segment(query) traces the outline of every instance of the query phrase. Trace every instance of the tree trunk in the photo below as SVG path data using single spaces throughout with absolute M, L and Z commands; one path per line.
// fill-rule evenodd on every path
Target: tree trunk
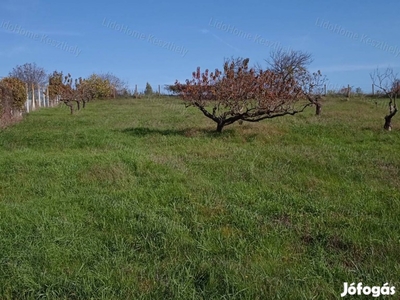
M 221 121 L 217 123 L 217 130 L 215 130 L 219 133 L 221 133 L 223 128 L 225 124 L 223 121 Z
M 79 112 L 80 108 L 80 101 L 78 100 L 74 100 L 77 104 L 77 109 Z
M 384 120 L 385 119 L 384 129 L 390 131 L 391 131 L 392 128 L 391 123 L 392 118 L 397 112 L 397 108 L 394 108 L 393 112 L 386 116 L 385 116 Z
M 66 101 L 64 102 L 70 109 L 70 113 L 73 114 L 73 103 L 70 101 Z
M 315 104 L 316 106 L 316 115 L 320 115 L 321 113 L 322 108 L 322 104 L 317 101 Z

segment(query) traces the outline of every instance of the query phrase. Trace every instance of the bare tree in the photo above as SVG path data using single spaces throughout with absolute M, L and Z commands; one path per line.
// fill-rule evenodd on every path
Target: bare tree
M 124 81 L 115 75 L 109 72 L 107 73 L 98 75 L 101 79 L 106 80 L 110 83 L 114 91 L 114 98 L 117 96 L 121 96 L 125 95 L 127 90 L 128 90 L 128 86 L 127 82 Z
M 394 72 L 392 68 L 387 68 L 383 73 L 377 68 L 373 73 L 369 73 L 374 86 L 378 88 L 382 92 L 383 96 L 389 97 L 389 102 L 388 104 L 389 108 L 389 112 L 384 118 L 385 122 L 383 128 L 389 131 L 392 129 L 392 119 L 397 112 L 398 111 L 396 103 L 397 97 L 400 92 L 400 84 L 399 80 Z
M 320 115 L 322 107 L 321 101 L 323 93 L 323 87 L 327 77 L 321 75 L 320 71 L 312 73 L 308 71 L 308 67 L 313 61 L 311 54 L 306 52 L 290 50 L 292 51 L 285 51 L 282 49 L 278 49 L 278 50 L 271 52 L 270 59 L 265 61 L 269 64 L 271 70 L 275 73 L 279 74 L 282 79 L 284 84 L 288 84 L 293 79 L 297 84 L 301 86 L 303 96 L 316 107 L 316 115 Z
M 48 76 L 43 68 L 37 66 L 36 63 L 26 63 L 22 66 L 18 65 L 9 73 L 9 77 L 17 78 L 30 86 L 31 88 L 32 84 L 37 85 L 43 85 L 47 84 Z
M 149 82 L 147 82 L 146 85 L 144 93 L 147 96 L 152 96 L 154 92 L 153 93 L 153 89 Z
M 298 51 L 290 50 L 292 51 L 284 51 L 283 49 L 279 49 L 270 53 L 270 59 L 265 61 L 270 65 L 270 69 L 274 72 L 282 75 L 284 79 L 289 78 L 297 78 L 307 71 L 307 68 L 313 61 L 311 54 L 306 52 Z

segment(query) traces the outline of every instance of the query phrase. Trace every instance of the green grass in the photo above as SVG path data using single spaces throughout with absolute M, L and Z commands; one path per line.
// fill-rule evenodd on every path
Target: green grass
M 313 108 L 300 115 L 264 121 L 256 124 L 232 125 L 225 128 L 222 134 L 215 134 L 215 124 L 194 108 L 186 108 L 179 101 L 171 99 L 144 99 L 91 102 L 86 109 L 71 116 L 65 106 L 37 111 L 26 116 L 22 122 L 0 132 L 0 299 L 339 299 L 344 282 L 361 282 L 368 286 L 382 285 L 387 282 L 400 290 L 400 118 L 393 118 L 394 130 L 389 133 L 382 130 L 386 108 L 376 107 L 372 100 L 354 100 L 328 99 L 324 104 L 321 117 L 315 117 Z

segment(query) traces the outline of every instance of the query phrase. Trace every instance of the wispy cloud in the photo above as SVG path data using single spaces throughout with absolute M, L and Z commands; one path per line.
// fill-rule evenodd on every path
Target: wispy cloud
M 205 34 L 211 34 L 213 37 L 227 46 L 235 50 L 235 51 L 240 52 L 240 49 L 237 48 L 227 42 L 215 34 L 210 31 L 210 30 L 203 28 L 199 30 L 200 33 Z
M 0 10 L 2 11 L 6 11 L 12 13 L 16 13 L 21 14 L 22 11 L 24 13 L 30 11 L 31 9 L 39 6 L 40 2 L 39 0 L 2 0 L 0 4 Z
M 23 31 L 27 31 L 36 34 L 40 35 L 57 36 L 69 36 L 74 37 L 83 36 L 83 34 L 79 32 L 68 31 L 46 30 L 40 30 L 28 29 L 24 27 L 20 27 Z M 11 30 L 0 28 L 0 33 L 6 33 L 10 34 L 21 35 L 21 30 L 15 30 L 15 27 L 12 27 Z
M 25 10 L 25 7 L 23 5 L 11 3 L 2 3 L 0 6 L 1 10 L 9 12 L 21 12 L 21 10 Z
M 1 51 L 0 52 L 0 56 L 6 57 L 10 57 L 22 53 L 26 52 L 27 48 L 24 46 L 16 46 L 9 49 L 4 49 Z
M 238 52 L 240 52 L 240 49 L 239 49 L 228 43 L 222 39 L 218 36 L 212 33 L 211 34 L 213 37 L 227 46 L 233 49 Z
M 39 30 L 34 32 L 45 35 L 64 36 L 82 36 L 84 35 L 80 32 L 66 31 L 53 31 Z
M 373 70 L 377 68 L 398 67 L 400 66 L 400 65 L 392 65 L 388 63 L 378 63 L 374 64 L 366 64 L 350 65 L 352 64 L 344 65 L 326 66 L 322 66 L 314 69 L 319 70 L 320 70 L 324 73 L 325 72 L 341 72 L 348 71 L 346 72 L 356 71 L 369 70 Z

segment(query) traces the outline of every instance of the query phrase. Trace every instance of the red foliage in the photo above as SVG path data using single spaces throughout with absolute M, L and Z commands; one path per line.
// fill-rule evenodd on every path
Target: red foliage
M 217 131 L 221 132 L 223 127 L 239 120 L 251 122 L 256 122 L 265 119 L 288 115 L 293 115 L 302 111 L 308 106 L 315 104 L 312 97 L 305 91 L 313 90 L 313 81 L 322 74 L 318 73 L 311 75 L 305 71 L 294 76 L 269 70 L 257 70 L 248 67 L 249 59 L 238 59 L 224 62 L 223 72 L 217 69 L 213 72 L 206 70 L 202 73 L 199 66 L 192 74 L 192 79 L 183 84 L 175 81 L 175 89 L 178 94 L 188 105 L 192 105 L 198 108 L 208 117 L 217 123 Z M 310 101 L 302 104 L 296 109 L 295 104 L 304 98 Z

